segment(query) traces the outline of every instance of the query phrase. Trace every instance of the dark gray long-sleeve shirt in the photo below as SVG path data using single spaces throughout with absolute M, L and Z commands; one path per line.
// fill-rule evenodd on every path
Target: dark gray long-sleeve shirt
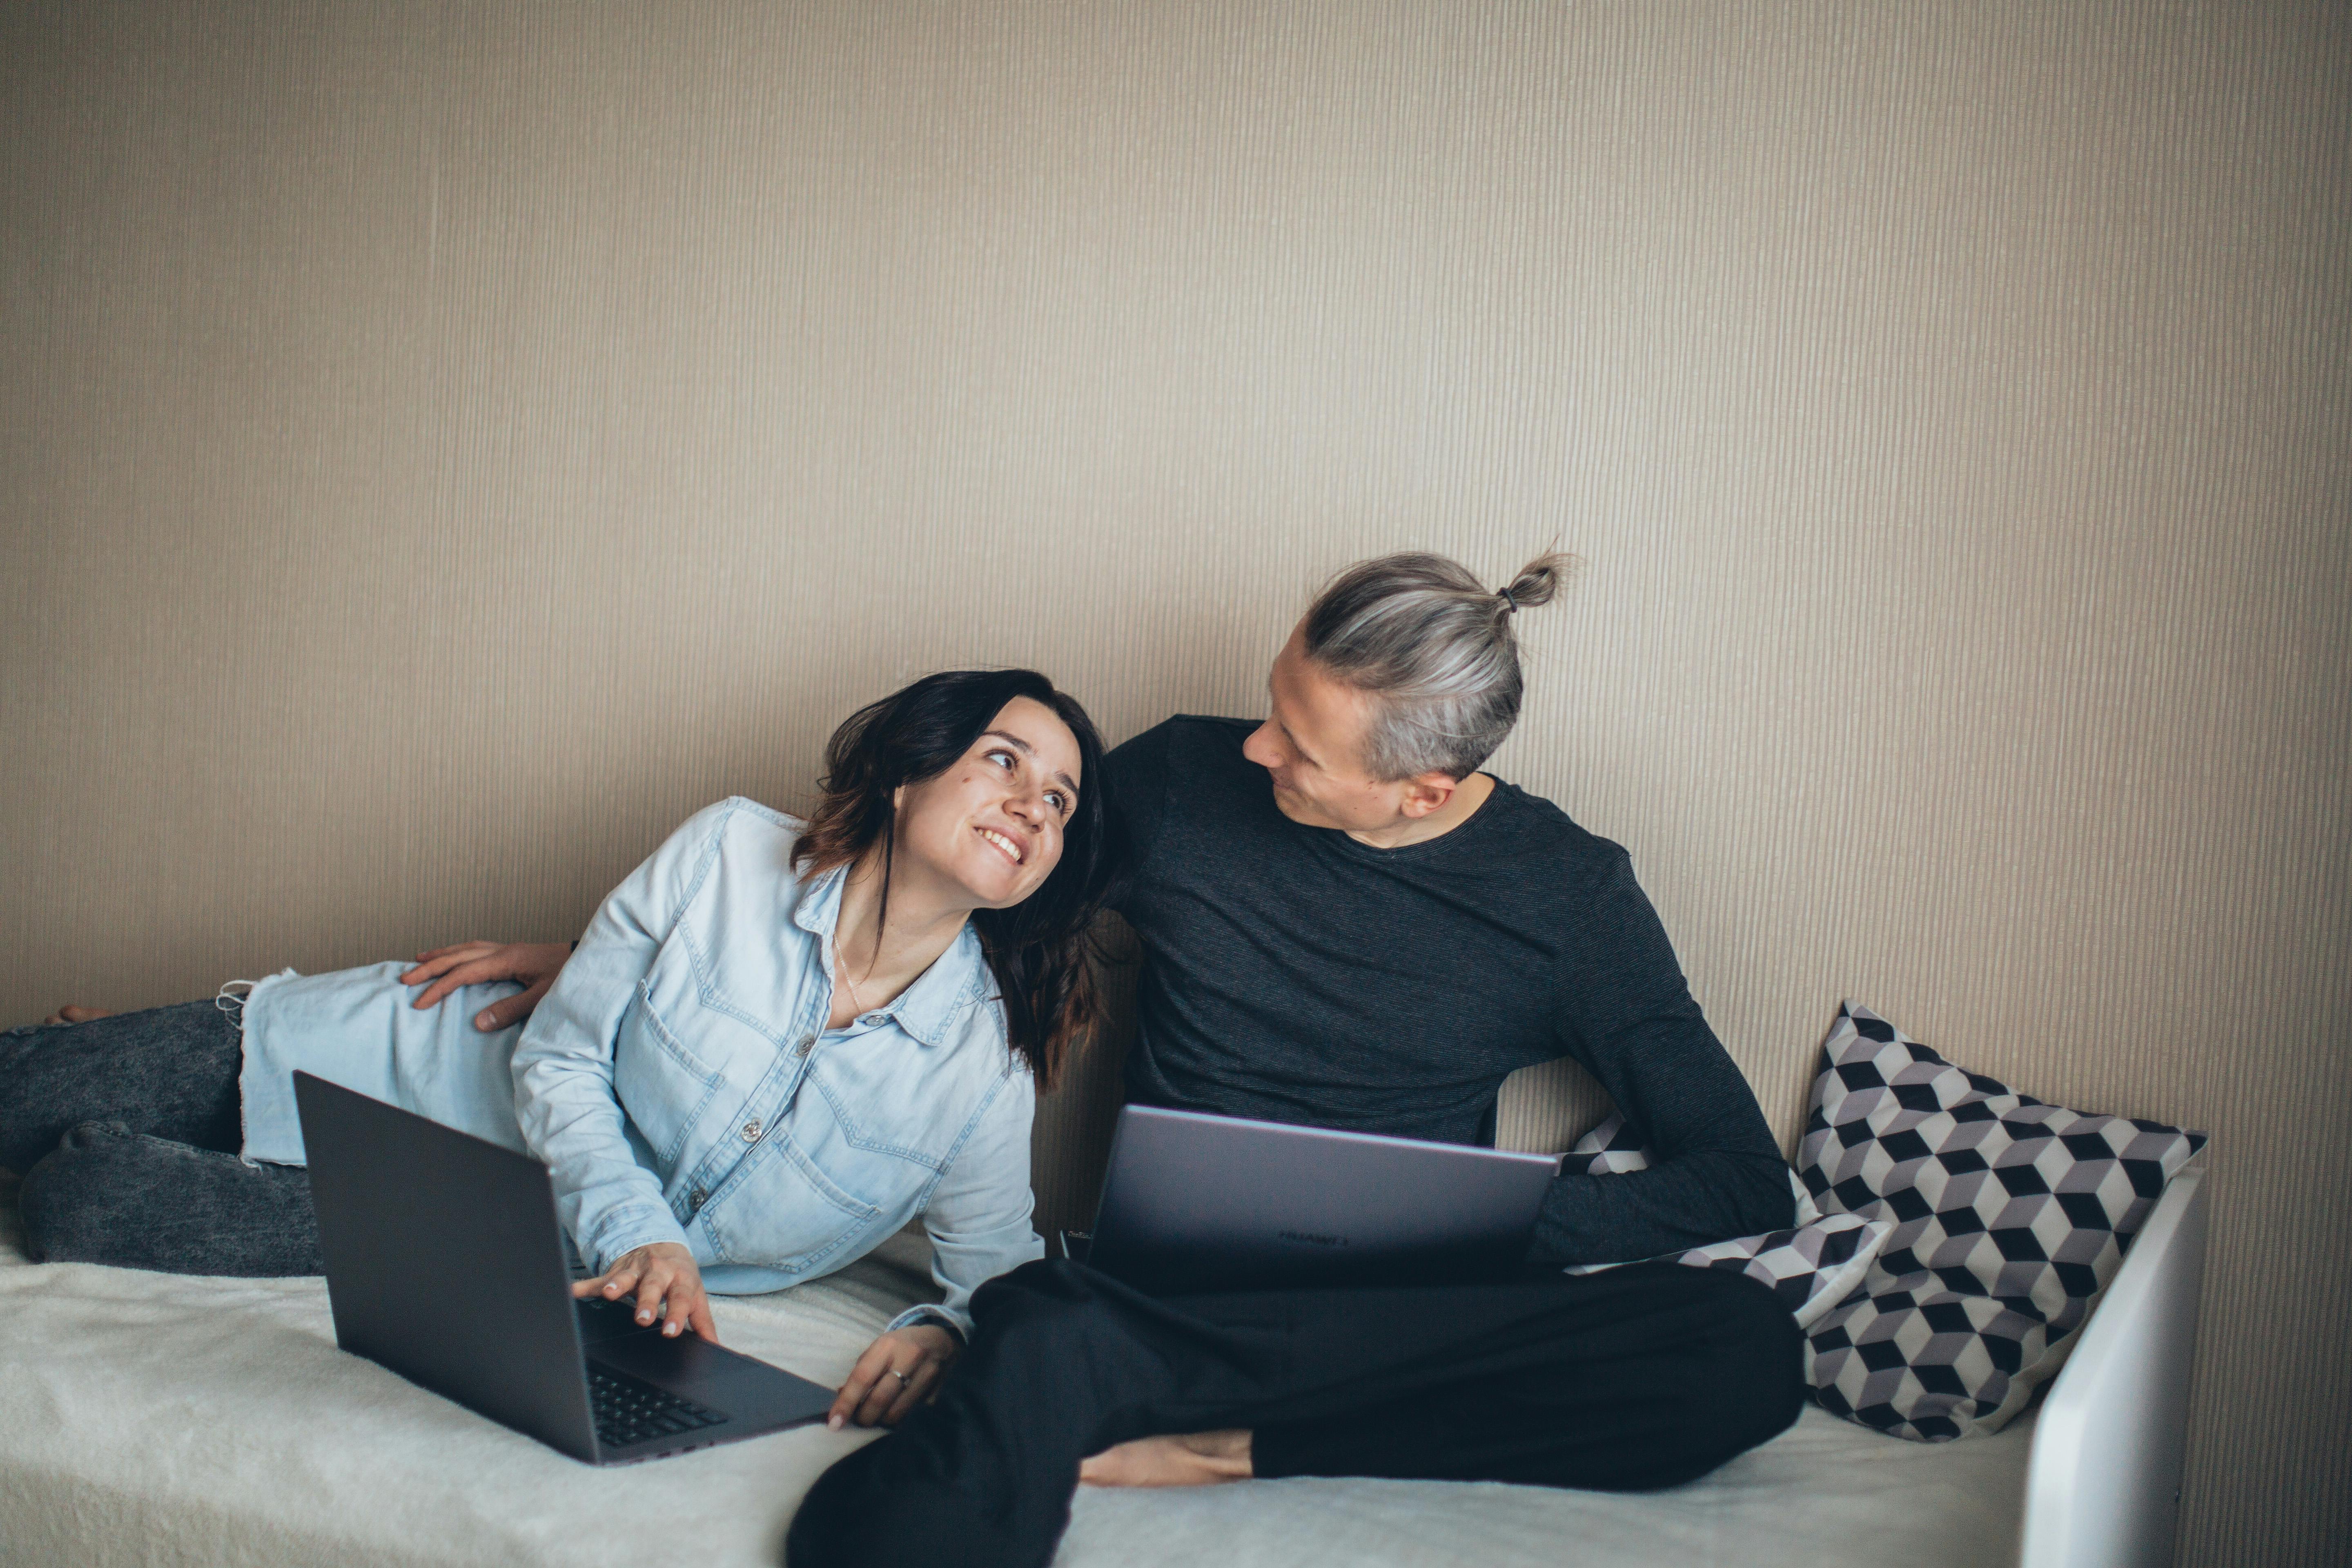
M 1126 1090 L 1138 1102 L 1445 1142 L 1491 1143 L 1497 1090 L 1513 1069 L 1568 1055 L 1591 1071 L 1654 1152 L 1649 1171 L 1606 1176 L 1559 1175 L 1545 1203 L 1531 1260 L 1560 1264 L 1637 1258 L 1790 1225 L 1793 1205 L 1784 1163 L 1749 1088 L 1706 1024 L 1623 848 L 1580 829 L 1553 805 L 1502 782 L 1469 820 L 1436 839 L 1388 850 L 1287 820 L 1275 806 L 1267 773 L 1241 754 L 1251 721 L 1179 716 L 1117 747 L 1106 763 L 1124 865 L 1112 903 L 1138 931 L 1145 953 Z

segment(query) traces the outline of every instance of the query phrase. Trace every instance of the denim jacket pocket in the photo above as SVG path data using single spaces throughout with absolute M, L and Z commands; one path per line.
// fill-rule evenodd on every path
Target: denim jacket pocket
M 973 1070 L 968 1062 L 945 1063 L 936 1052 L 908 1045 L 886 1052 L 843 1050 L 821 1054 L 810 1066 L 807 1085 L 814 1089 L 830 1126 L 811 1125 L 803 1135 L 809 1148 L 852 1181 L 861 1182 L 868 1171 L 891 1171 L 882 1179 L 895 1186 L 905 1175 L 890 1168 L 908 1162 L 926 1168 L 926 1180 L 946 1168 L 968 1125 L 973 1110 L 990 1089 L 992 1076 Z M 925 1093 L 908 1093 L 907 1084 L 923 1081 Z
M 629 1119 L 666 1168 L 675 1166 L 688 1134 L 716 1093 L 721 1078 L 684 1044 L 653 1007 L 646 982 L 642 981 L 622 1024 L 615 1047 L 614 1089 Z
M 699 1215 L 719 1261 L 769 1268 L 787 1272 L 805 1272 L 866 1236 L 887 1217 L 885 1210 L 842 1189 L 783 1131 L 763 1140 L 740 1163 Z

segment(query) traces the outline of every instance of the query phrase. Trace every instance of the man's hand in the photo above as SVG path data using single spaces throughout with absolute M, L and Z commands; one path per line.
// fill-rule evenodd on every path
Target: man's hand
M 570 944 L 497 943 L 478 940 L 419 953 L 415 966 L 400 977 L 404 986 L 434 982 L 411 1005 L 421 1010 L 437 1004 L 462 986 L 509 980 L 521 982 L 527 989 L 482 1009 L 472 1021 L 482 1032 L 494 1032 L 521 1021 L 533 1011 L 571 954 Z
M 954 1334 L 935 1323 L 919 1323 L 879 1336 L 861 1356 L 838 1394 L 826 1418 L 829 1429 L 838 1430 L 853 1418 L 859 1426 L 896 1425 L 929 1395 L 961 1347 Z
M 609 1301 L 634 1293 L 636 1322 L 646 1327 L 660 1320 L 664 1335 L 674 1337 L 687 1328 L 712 1344 L 719 1341 L 696 1261 L 688 1247 L 676 1243 L 655 1243 L 626 1253 L 598 1279 L 576 1282 L 572 1289 L 575 1298 L 600 1296 Z

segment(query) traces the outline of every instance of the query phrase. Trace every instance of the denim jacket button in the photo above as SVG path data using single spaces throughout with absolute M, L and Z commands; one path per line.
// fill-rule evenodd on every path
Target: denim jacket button
M 799 1040 L 796 1047 L 797 1054 L 805 1057 L 810 1054 L 817 1037 L 813 1034 L 805 1034 Z
M 704 1189 L 697 1187 L 688 1194 L 688 1215 L 696 1214 L 707 1200 L 708 1194 Z
M 758 1119 L 754 1118 L 744 1124 L 740 1130 L 740 1137 L 746 1144 L 757 1142 L 762 1131 L 762 1122 Z

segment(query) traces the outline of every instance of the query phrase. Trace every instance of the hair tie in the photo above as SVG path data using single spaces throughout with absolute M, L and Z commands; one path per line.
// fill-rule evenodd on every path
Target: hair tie
M 1517 607 L 1517 603 L 1508 587 L 1507 586 L 1496 591 L 1497 595 L 1504 601 L 1507 606 L 1507 614 L 1515 614 Z

